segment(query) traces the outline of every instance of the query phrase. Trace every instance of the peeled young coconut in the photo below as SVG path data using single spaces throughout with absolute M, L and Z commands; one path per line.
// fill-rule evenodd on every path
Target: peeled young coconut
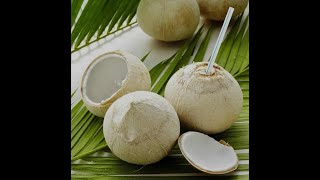
M 238 166 L 238 158 L 233 148 L 229 144 L 222 140 L 219 142 L 207 135 L 198 132 L 194 132 L 190 131 L 185 133 L 180 136 L 178 141 L 178 145 L 183 155 L 189 163 L 199 170 L 207 173 L 214 174 L 224 174 L 236 170 Z
M 200 8 L 201 15 L 206 18 L 211 20 L 222 21 L 225 19 L 229 7 L 233 7 L 234 9 L 234 11 L 232 17 L 235 17 L 242 13 L 246 8 L 248 3 L 248 0 L 197 0 L 198 4 Z
M 107 112 L 104 119 L 103 128 L 104 136 L 110 150 L 119 158 L 127 162 L 140 165 L 145 165 L 157 162 L 166 156 L 167 156 L 170 151 L 175 144 L 180 134 L 180 126 L 178 117 L 172 105 L 165 99 L 161 96 L 155 93 L 144 91 L 136 91 L 123 96 L 113 103 Z
M 137 11 L 137 21 L 140 27 L 145 33 L 158 40 L 167 41 L 176 41 L 185 39 L 191 37 L 195 31 L 198 25 L 200 18 L 200 11 L 196 0 L 141 0 L 138 6 Z
M 141 90 L 149 90 L 151 85 L 151 80 L 149 72 L 145 65 L 136 57 L 128 52 L 122 51 L 112 51 L 99 56 L 91 62 L 85 71 L 80 82 L 80 92 L 84 103 L 88 110 L 97 116 L 104 117 L 105 114 L 110 105 L 120 97 L 130 92 Z
M 242 109 L 243 94 L 238 83 L 231 74 L 216 64 L 213 66 L 214 70 L 212 70 L 213 74 L 205 75 L 205 70 L 207 67 L 208 62 L 200 62 L 198 63 L 190 64 L 179 70 L 171 77 L 166 86 L 164 96 L 173 106 L 177 112 L 182 126 L 186 129 L 211 134 L 219 133 L 228 129 L 238 117 Z

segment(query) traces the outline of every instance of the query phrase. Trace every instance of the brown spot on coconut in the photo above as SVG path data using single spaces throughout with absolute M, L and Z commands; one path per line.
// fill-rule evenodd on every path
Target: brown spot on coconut
M 207 67 L 207 62 L 199 62 L 184 67 L 179 70 L 171 77 L 166 86 L 164 96 L 173 106 L 177 112 L 182 126 L 188 130 L 192 130 L 210 134 L 220 133 L 230 128 L 239 115 L 242 109 L 243 95 L 240 86 L 233 76 L 221 67 L 216 64 L 212 67 L 215 69 L 213 74 L 205 75 L 205 70 Z
M 97 116 L 104 117 L 107 110 L 111 105 L 115 101 L 120 97 L 126 94 L 134 91 L 145 90 L 150 90 L 151 84 L 151 80 L 149 72 L 145 65 L 135 56 L 127 52 L 118 50 L 116 51 L 108 52 L 99 56 L 92 61 L 88 66 L 84 73 L 80 82 L 80 92 L 84 103 L 88 110 Z

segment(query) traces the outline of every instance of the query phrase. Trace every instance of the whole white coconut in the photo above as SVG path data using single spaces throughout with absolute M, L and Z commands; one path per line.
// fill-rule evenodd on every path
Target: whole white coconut
M 199 23 L 200 17 L 200 11 L 196 0 L 141 0 L 138 6 L 137 11 L 137 21 L 141 29 L 147 34 L 156 39 L 164 41 L 176 41 L 185 39 L 191 37 L 195 31 Z
M 233 7 L 234 9 L 233 15 L 231 16 L 235 17 L 237 16 L 243 12 L 247 6 L 248 2 L 248 0 L 197 0 L 200 10 L 201 15 L 206 18 L 211 20 L 222 21 L 224 20 L 227 13 L 229 7 Z
M 123 96 L 113 103 L 107 112 L 104 119 L 103 128 L 104 136 L 108 146 L 115 155 L 124 161 L 135 164 L 144 165 L 154 163 L 165 157 L 176 143 L 180 133 L 180 126 L 177 114 L 171 104 L 166 99 L 159 95 L 151 92 L 143 91 L 136 91 Z
M 143 90 L 150 90 L 151 84 L 151 80 L 149 72 L 145 65 L 136 57 L 128 52 L 122 51 L 112 51 L 99 56 L 91 62 L 85 71 L 80 82 L 80 92 L 84 103 L 88 110 L 97 116 L 104 117 L 105 114 L 110 105 L 120 97 L 126 94 L 134 91 Z
M 193 63 L 180 69 L 171 77 L 166 86 L 164 96 L 173 106 L 177 112 L 181 123 L 181 126 L 187 129 L 201 132 L 211 134 L 219 133 L 228 129 L 238 117 L 242 109 L 243 95 L 240 86 L 233 76 L 221 67 L 216 64 L 213 66 L 214 70 L 212 70 L 213 74 L 205 75 L 205 70 L 207 67 L 207 62 Z

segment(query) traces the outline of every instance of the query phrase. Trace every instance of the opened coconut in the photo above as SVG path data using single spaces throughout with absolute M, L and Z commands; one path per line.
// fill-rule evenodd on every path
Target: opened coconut
M 85 71 L 82 77 L 80 84 L 80 92 L 84 103 L 88 110 L 97 116 L 104 117 L 105 114 L 110 105 L 120 97 L 126 94 L 134 91 L 143 90 L 149 90 L 151 85 L 151 80 L 148 69 L 146 67 L 138 58 L 131 54 L 127 52 L 123 51 L 112 51 L 99 56 L 91 62 Z
M 182 126 L 187 129 L 201 132 L 209 134 L 213 134 L 222 132 L 230 128 L 239 115 L 242 109 L 243 95 L 240 86 L 233 76 L 216 63 L 213 67 L 215 69 L 211 71 L 215 73 L 206 74 L 205 70 L 207 67 L 208 62 L 200 62 L 198 63 L 190 64 L 179 70 L 170 78 L 165 89 L 164 96 L 173 106 L 177 112 Z
M 136 91 L 123 96 L 112 104 L 105 115 L 103 127 L 104 136 L 109 148 L 116 156 L 125 161 L 134 164 L 145 165 L 157 162 L 168 155 L 168 154 L 177 141 L 180 131 L 180 126 L 178 117 L 172 105 L 165 99 L 161 96 L 155 93 L 144 91 Z
M 190 131 L 183 134 L 179 137 L 178 144 L 181 151 L 183 155 L 191 165 L 201 171 L 212 174 L 223 174 L 228 173 L 237 169 L 239 161 L 237 155 L 232 146 L 222 140 L 218 142 L 213 138 L 207 135 L 198 132 L 194 132 Z

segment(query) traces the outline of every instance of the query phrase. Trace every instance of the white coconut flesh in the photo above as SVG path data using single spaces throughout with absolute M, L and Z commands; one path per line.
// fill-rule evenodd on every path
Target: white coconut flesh
M 90 112 L 99 117 L 103 117 L 112 103 L 122 96 L 131 92 L 138 91 L 145 91 L 150 90 L 151 84 L 151 80 L 149 72 L 145 65 L 141 61 L 140 59 L 133 55 L 127 52 L 117 50 L 119 51 L 114 51 L 108 52 L 99 56 L 92 61 L 88 66 L 83 75 L 80 84 L 80 91 L 82 99 L 85 105 Z
M 197 132 L 190 131 L 181 135 L 178 142 L 179 147 L 183 155 L 189 163 L 199 170 L 207 173 L 214 174 L 224 174 L 232 171 L 238 168 L 238 158 L 233 148 L 228 144 L 223 141 L 218 142 L 213 138 L 207 135 Z
M 111 54 L 95 62 L 90 66 L 88 70 L 87 75 L 84 80 L 84 87 L 83 91 L 88 100 L 94 103 L 100 103 L 111 97 L 111 96 L 121 88 L 124 83 L 128 73 L 127 64 L 124 58 L 118 55 Z

